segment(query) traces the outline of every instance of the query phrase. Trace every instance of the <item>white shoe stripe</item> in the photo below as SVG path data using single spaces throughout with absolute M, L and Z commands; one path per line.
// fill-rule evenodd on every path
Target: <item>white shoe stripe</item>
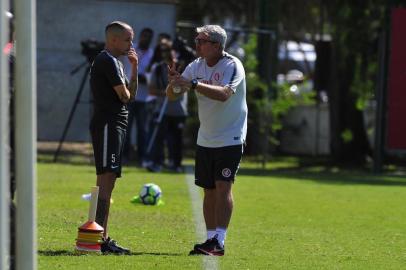
M 106 167 L 107 165 L 107 158 L 108 136 L 108 126 L 107 123 L 104 127 L 103 138 L 103 167 Z

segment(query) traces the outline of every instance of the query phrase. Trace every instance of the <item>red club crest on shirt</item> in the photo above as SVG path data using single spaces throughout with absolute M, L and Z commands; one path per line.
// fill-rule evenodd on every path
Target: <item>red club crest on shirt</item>
M 217 81 L 219 81 L 220 78 L 220 74 L 219 73 L 215 73 L 214 75 L 214 79 Z

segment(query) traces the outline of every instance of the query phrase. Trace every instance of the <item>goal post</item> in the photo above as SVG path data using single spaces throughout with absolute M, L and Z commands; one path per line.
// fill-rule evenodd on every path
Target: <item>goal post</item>
M 16 264 L 17 270 L 28 269 L 37 269 L 37 209 L 36 198 L 37 188 L 36 184 L 37 180 L 36 164 L 37 138 L 37 116 L 36 87 L 37 83 L 36 76 L 36 0 L 20 0 L 15 2 L 15 20 L 16 54 L 15 70 L 16 74 L 15 103 L 15 135 L 16 191 L 17 200 L 16 221 Z
M 8 1 L 0 0 L 0 80 L 0 269 L 9 269 L 9 237 L 10 233 L 9 226 L 9 205 L 10 201 L 9 186 L 9 162 L 8 155 L 9 133 L 9 112 L 8 108 L 9 98 L 9 80 L 8 55 L 3 51 L 8 41 L 8 19 L 5 12 L 8 10 Z

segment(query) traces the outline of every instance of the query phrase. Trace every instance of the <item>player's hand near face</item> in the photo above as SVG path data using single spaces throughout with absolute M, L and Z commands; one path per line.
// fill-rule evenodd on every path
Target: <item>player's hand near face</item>
M 127 56 L 132 66 L 132 68 L 130 82 L 128 90 L 130 95 L 129 96 L 129 100 L 131 100 L 135 97 L 138 87 L 138 56 L 134 48 L 131 48 L 128 53 Z
M 134 48 L 131 48 L 128 53 L 128 55 L 127 55 L 130 62 L 134 67 L 134 65 L 138 66 L 138 56 Z

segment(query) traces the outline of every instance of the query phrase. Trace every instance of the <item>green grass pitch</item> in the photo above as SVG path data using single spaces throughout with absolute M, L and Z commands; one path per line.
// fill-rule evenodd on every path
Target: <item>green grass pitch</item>
M 226 242 L 226 255 L 218 260 L 219 269 L 404 269 L 406 261 L 406 180 L 404 176 L 387 175 L 378 177 L 364 172 L 352 172 L 336 170 L 323 171 L 323 168 L 297 169 L 295 159 L 282 162 L 271 162 L 265 170 L 260 169 L 257 164 L 246 162 L 242 163 L 234 188 L 235 207 Z M 95 182 L 94 166 L 83 162 L 51 163 L 42 161 L 38 163 L 38 235 L 39 269 L 203 269 L 202 257 L 188 256 L 188 252 L 197 241 L 190 198 L 184 175 L 165 172 L 154 174 L 132 167 L 125 167 L 122 179 L 118 180 L 114 191 L 110 219 L 110 235 L 122 245 L 131 249 L 132 256 L 109 256 L 75 255 L 74 250 L 77 228 L 87 220 L 88 202 L 81 200 L 82 193 L 88 193 Z M 147 206 L 131 204 L 130 199 L 137 194 L 142 185 L 151 182 L 158 184 L 163 190 L 164 206 Z

